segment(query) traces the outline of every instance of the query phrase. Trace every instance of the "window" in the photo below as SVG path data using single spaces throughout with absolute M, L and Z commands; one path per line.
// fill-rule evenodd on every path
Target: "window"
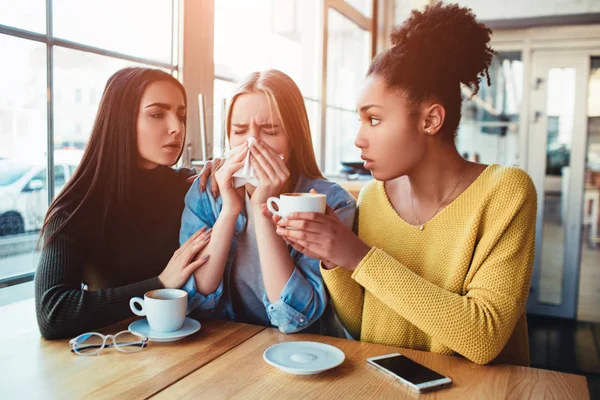
M 218 157 L 222 156 L 227 147 L 227 139 L 225 131 L 226 106 L 234 89 L 235 84 L 231 82 L 219 79 L 214 79 L 214 93 L 213 118 L 214 122 L 213 129 L 213 156 Z
M 82 100 L 82 92 L 80 88 L 76 88 L 75 91 L 75 103 L 77 104 L 81 104 Z
M 394 26 L 400 25 L 409 17 L 411 12 L 414 7 L 411 0 L 393 0 L 394 2 L 393 4 Z
M 225 82 L 236 82 L 251 72 L 274 68 L 283 71 L 295 81 L 307 101 L 320 102 L 320 92 L 319 68 L 320 62 L 318 50 L 319 26 L 315 23 L 320 12 L 318 0 L 220 0 L 215 2 L 215 26 L 214 49 L 215 74 L 219 79 L 215 80 L 214 113 L 214 143 L 215 155 L 220 154 L 221 145 L 225 142 L 221 138 L 221 115 L 222 99 L 230 96 L 233 85 Z M 317 126 L 313 125 L 313 141 L 319 134 Z M 318 120 L 318 112 L 310 118 Z
M 359 11 L 365 16 L 371 19 L 372 15 L 373 1 L 371 0 L 345 0 L 345 2 L 349 4 L 355 8 Z
M 20 1 L 4 1 L 0 2 L 0 24 L 40 33 L 46 33 L 46 0 L 22 0 Z
M 12 302 L 33 296 L 32 279 L 39 255 L 34 250 L 47 208 L 49 199 L 55 197 L 63 188 L 77 166 L 89 137 L 102 92 L 109 76 L 124 66 L 155 66 L 175 74 L 177 67 L 174 63 L 176 52 L 174 29 L 178 23 L 174 11 L 179 8 L 177 0 L 141 0 L 89 2 L 74 0 L 25 0 L 17 2 L 0 2 L 0 24 L 5 25 L 0 36 L 0 48 L 8 61 L 0 64 L 0 75 L 11 79 L 0 79 L 0 306 Z M 53 151 L 54 159 L 52 185 L 47 185 L 48 151 Z M 53 17 L 51 30 L 46 25 L 46 3 L 51 4 Z M 53 124 L 48 126 L 48 99 L 53 109 Z M 48 149 L 49 135 L 53 135 L 53 148 Z M 52 64 L 48 63 L 47 52 L 52 54 Z M 51 85 L 52 96 L 48 97 L 47 85 Z M 47 30 L 54 33 L 50 39 L 46 35 Z M 49 74 L 52 78 L 51 83 L 46 79 Z M 54 187 L 49 194 L 48 186 Z M 54 44 L 48 48 L 49 40 Z
M 54 77 L 55 97 L 54 102 L 55 122 L 54 137 L 55 149 L 60 149 L 65 147 L 83 149 L 89 137 L 100 101 L 99 96 L 93 103 L 82 101 L 82 94 L 91 92 L 102 93 L 107 80 L 115 72 L 124 67 L 138 65 L 129 61 L 61 47 L 57 47 L 54 51 Z M 75 104 L 72 103 L 69 94 L 75 92 Z
M 498 163 L 505 165 L 518 165 L 518 141 L 523 82 L 523 65 L 520 52 L 502 52 L 494 57 L 489 71 L 492 85 L 488 87 L 485 80 L 481 81 L 479 93 L 470 100 L 466 100 L 471 94 L 469 90 L 464 90 L 465 99 L 463 103 L 461 121 L 457 135 L 457 148 L 464 158 L 486 164 Z
M 327 85 L 326 142 L 326 159 L 325 170 L 326 174 L 336 174 L 340 172 L 341 162 L 353 162 L 360 161 L 360 150 L 354 146 L 354 139 L 359 127 L 358 116 L 356 110 L 356 101 L 369 66 L 371 49 L 370 33 L 361 28 L 335 10 L 329 8 L 328 30 Z
M 168 63 L 172 63 L 173 21 L 173 15 L 174 5 L 172 0 L 129 0 L 125 1 L 117 0 L 89 1 L 71 0 L 53 0 L 54 35 L 59 38 L 134 56 Z

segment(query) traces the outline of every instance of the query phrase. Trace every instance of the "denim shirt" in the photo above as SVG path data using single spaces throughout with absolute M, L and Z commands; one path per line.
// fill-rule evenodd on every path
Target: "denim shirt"
M 320 271 L 320 260 L 311 258 L 299 252 L 288 245 L 290 256 L 294 264 L 294 269 L 277 302 L 270 302 L 265 292 L 262 299 L 270 324 L 285 333 L 298 332 L 310 326 L 322 316 L 327 306 L 327 296 L 325 286 Z M 245 228 L 247 218 L 243 210 L 236 220 L 232 241 L 226 262 L 223 279 L 215 292 L 205 296 L 197 292 L 193 274 L 182 288 L 188 292 L 188 310 L 201 318 L 236 320 L 232 305 L 230 289 L 231 268 L 236 254 L 238 238 Z M 213 227 L 223 206 L 221 196 L 215 199 L 208 189 L 202 193 L 199 189 L 199 180 L 196 179 L 186 195 L 180 233 L 180 243 L 182 244 L 199 229 L 204 226 Z M 309 179 L 300 175 L 294 192 L 308 193 L 313 187 L 318 193 L 325 194 L 327 203 L 346 226 L 352 229 L 356 211 L 356 201 L 347 191 L 337 184 L 323 179 Z

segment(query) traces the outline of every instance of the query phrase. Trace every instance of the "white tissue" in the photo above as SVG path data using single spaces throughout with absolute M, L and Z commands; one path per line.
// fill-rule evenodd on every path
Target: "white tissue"
M 234 182 L 234 186 L 237 188 L 245 185 L 248 183 L 256 187 L 258 186 L 259 181 L 255 174 L 250 162 L 250 148 L 256 141 L 255 137 L 248 138 L 248 150 L 246 155 L 244 161 L 243 167 L 241 168 L 233 174 Z M 237 154 L 238 149 L 242 146 L 240 146 L 225 152 L 225 158 L 229 158 Z

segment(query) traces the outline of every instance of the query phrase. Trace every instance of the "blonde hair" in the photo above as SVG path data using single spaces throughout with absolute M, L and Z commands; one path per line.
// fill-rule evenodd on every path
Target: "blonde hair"
M 274 109 L 281 123 L 288 140 L 291 151 L 291 156 L 288 164 L 292 176 L 300 174 L 310 179 L 323 178 L 316 161 L 312 141 L 308 117 L 302 95 L 299 88 L 289 76 L 278 70 L 272 69 L 261 72 L 253 72 L 239 82 L 230 100 L 226 120 L 226 127 L 227 137 L 230 138 L 232 112 L 236 99 L 243 94 L 262 93 L 266 96 L 271 114 Z

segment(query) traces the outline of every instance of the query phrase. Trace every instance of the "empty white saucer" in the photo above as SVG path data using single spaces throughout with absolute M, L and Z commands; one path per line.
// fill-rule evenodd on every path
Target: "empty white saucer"
M 303 375 L 308 375 L 317 374 L 336 367 L 340 365 L 345 359 L 345 354 L 339 349 L 330 345 L 317 342 L 296 341 L 281 343 L 270 347 L 264 352 L 263 357 L 266 362 L 288 373 Z
M 151 341 L 158 342 L 169 342 L 179 340 L 197 332 L 200 330 L 201 326 L 200 322 L 190 318 L 186 318 L 181 329 L 169 332 L 164 332 L 156 331 L 151 329 L 146 318 L 144 318 L 134 322 L 129 325 L 128 330 L 134 333 L 142 335 L 146 337 Z

